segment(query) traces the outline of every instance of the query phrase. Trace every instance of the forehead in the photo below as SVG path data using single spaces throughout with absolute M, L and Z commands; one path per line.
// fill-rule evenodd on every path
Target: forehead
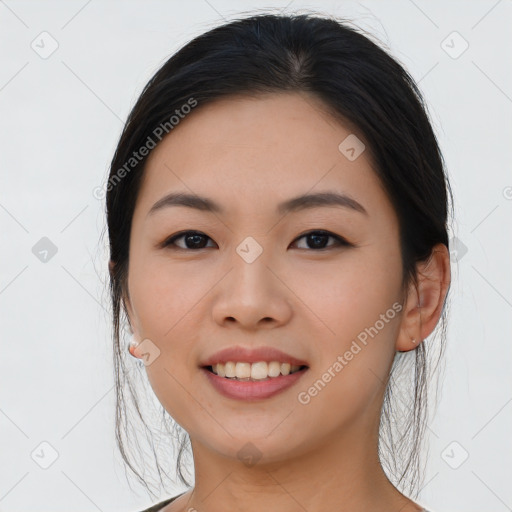
M 202 150 L 187 154 L 198 158 L 212 157 L 218 160 L 230 159 L 246 154 L 247 158 L 274 162 L 286 156 L 288 160 L 312 160 L 318 157 L 319 153 L 324 153 L 326 158 L 339 155 L 338 143 L 352 132 L 328 114 L 327 107 L 315 97 L 302 93 L 277 93 L 254 96 L 237 96 L 219 100 L 196 108 L 182 120 L 153 152 L 150 160 L 156 159 L 163 153 L 172 151 L 184 146 L 190 149 L 194 147 Z M 229 147 L 229 153 L 224 152 Z
M 240 96 L 223 99 L 203 106 L 199 105 L 178 124 L 151 153 L 146 164 L 144 182 L 140 192 L 141 200 L 146 211 L 166 193 L 176 190 L 217 198 L 219 202 L 242 208 L 258 210 L 268 201 L 279 202 L 290 197 L 320 190 L 331 190 L 365 198 L 375 205 L 384 200 L 379 181 L 371 166 L 371 161 L 366 151 L 354 160 L 349 160 L 339 149 L 340 143 L 356 134 L 329 114 L 324 104 L 310 95 L 295 93 L 280 93 L 254 97 Z

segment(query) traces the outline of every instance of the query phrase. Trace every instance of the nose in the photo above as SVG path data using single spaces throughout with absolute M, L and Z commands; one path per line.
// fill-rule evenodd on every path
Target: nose
M 284 325 L 289 322 L 292 315 L 292 305 L 291 301 L 293 294 L 286 284 L 282 276 L 268 265 L 266 260 L 262 257 L 251 263 L 246 262 L 237 255 L 233 259 L 233 267 L 226 277 L 220 283 L 213 301 L 212 312 L 214 320 L 220 325 L 226 327 L 232 324 L 250 330 L 265 328 L 273 328 Z

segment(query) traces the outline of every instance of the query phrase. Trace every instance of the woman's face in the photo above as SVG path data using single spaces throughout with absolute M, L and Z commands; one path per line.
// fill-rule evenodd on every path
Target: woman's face
M 153 390 L 169 414 L 189 433 L 193 447 L 235 459 L 254 449 L 262 460 L 278 461 L 337 442 L 345 443 L 347 450 L 376 437 L 385 384 L 395 352 L 400 323 L 402 268 L 397 217 L 375 174 L 360 140 L 348 129 L 326 115 L 315 97 L 294 93 L 251 98 L 229 98 L 192 110 L 151 153 L 134 213 L 131 231 L 128 283 L 130 323 L 139 341 L 145 340 L 146 368 Z M 272 347 L 306 363 L 307 367 L 290 386 L 273 396 L 247 399 L 223 395 L 211 382 L 213 376 L 201 365 L 219 351 L 236 345 L 247 349 Z M 219 207 L 217 211 L 167 203 L 151 212 L 152 207 L 170 193 L 182 193 L 207 199 Z M 291 210 L 278 208 L 295 197 L 318 193 L 346 195 L 361 205 L 298 201 Z M 165 246 L 166 239 L 186 231 L 200 232 L 186 235 Z M 255 389 L 255 383 L 243 382 L 238 384 Z

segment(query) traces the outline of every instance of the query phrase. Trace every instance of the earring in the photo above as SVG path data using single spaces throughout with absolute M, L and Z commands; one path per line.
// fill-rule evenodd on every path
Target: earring
M 136 358 L 138 358 L 137 357 L 134 352 L 136 345 L 132 344 L 129 344 L 128 349 L 130 355 Z
M 132 339 L 128 346 L 128 351 L 133 358 L 135 359 L 134 362 L 137 368 L 141 369 L 145 366 L 143 361 L 141 357 L 137 355 L 135 351 L 138 345 L 138 344 Z
M 131 339 L 128 346 L 128 350 L 131 356 L 132 356 L 137 359 L 141 359 L 136 355 L 135 350 L 138 345 L 137 340 L 136 342 L 135 336 L 132 335 Z

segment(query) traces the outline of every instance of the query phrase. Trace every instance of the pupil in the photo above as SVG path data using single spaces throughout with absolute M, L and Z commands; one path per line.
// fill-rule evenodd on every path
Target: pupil
M 187 246 L 189 245 L 188 243 L 192 238 L 193 240 L 192 245 L 197 248 L 197 243 L 201 244 L 200 243 L 202 238 L 204 238 L 200 235 L 196 234 L 192 234 L 192 235 L 187 236 L 186 241 L 187 239 Z M 203 247 L 198 247 L 201 248 Z
M 318 242 L 318 238 L 322 239 L 323 237 L 324 241 L 323 239 L 324 243 L 326 238 L 327 238 L 327 235 L 317 234 L 313 234 L 309 235 L 309 241 L 313 240 L 313 246 L 316 247 L 322 246 L 322 242 L 321 240 L 319 244 Z

